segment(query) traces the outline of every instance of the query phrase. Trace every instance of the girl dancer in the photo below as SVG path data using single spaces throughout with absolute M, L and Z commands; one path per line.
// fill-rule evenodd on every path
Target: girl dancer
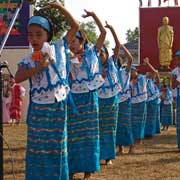
M 66 65 L 67 67 L 68 53 L 67 44 L 71 43 L 76 33 L 79 29 L 79 26 L 72 16 L 63 6 L 59 1 L 47 4 L 47 8 L 53 8 L 59 10 L 67 19 L 71 27 L 65 37 L 54 44 L 50 44 L 53 33 L 52 27 L 49 21 L 45 17 L 39 16 L 32 16 L 29 20 L 27 27 L 28 33 L 28 39 L 33 48 L 33 53 L 27 54 L 19 64 L 15 77 L 15 81 L 19 83 L 28 79 L 30 83 L 30 102 L 27 117 L 27 123 L 28 127 L 27 138 L 26 165 L 26 180 L 69 180 L 68 162 L 67 155 L 67 108 L 66 101 L 68 90 L 67 72 Z
M 84 172 L 84 180 L 89 179 L 92 173 L 100 170 L 100 165 L 99 161 L 100 155 L 99 132 L 98 103 L 98 97 L 97 90 L 104 82 L 100 72 L 99 65 L 99 61 L 97 55 L 101 48 L 105 39 L 106 33 L 105 29 L 99 19 L 94 12 L 92 12 L 85 10 L 86 15 L 83 15 L 84 18 L 88 17 L 92 17 L 95 21 L 99 28 L 100 32 L 99 38 L 97 40 L 96 45 L 92 46 L 88 43 L 84 32 L 80 31 L 78 32 L 70 45 L 70 49 L 74 55 L 71 61 L 71 70 L 70 68 L 71 76 L 70 81 L 72 96 L 78 112 L 78 114 L 73 114 L 73 109 L 69 109 L 68 124 L 68 141 L 69 169 L 71 178 L 73 179 L 74 173 Z

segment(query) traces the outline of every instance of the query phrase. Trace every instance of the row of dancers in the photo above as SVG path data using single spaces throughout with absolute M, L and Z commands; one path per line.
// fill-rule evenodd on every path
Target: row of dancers
M 84 18 L 90 17 L 93 18 L 100 32 L 95 44 L 91 44 L 88 40 L 84 31 L 80 29 L 80 25 L 73 17 L 69 11 L 58 1 L 54 2 L 48 3 L 47 7 L 57 9 L 62 13 L 69 23 L 70 27 L 66 35 L 56 42 L 50 43 L 52 36 L 52 26 L 48 19 L 42 16 L 37 15 L 30 18 L 27 25 L 28 39 L 33 48 L 33 53 L 28 54 L 19 62 L 15 78 L 16 82 L 19 83 L 28 79 L 30 84 L 30 101 L 27 116 L 27 128 L 26 173 L 25 175 L 27 180 L 38 179 L 48 180 L 52 179 L 65 180 L 74 179 L 74 174 L 84 172 L 84 180 L 90 179 L 92 173 L 100 171 L 100 160 L 105 160 L 108 165 L 116 155 L 116 144 L 120 147 L 119 152 L 125 146 L 130 146 L 130 153 L 134 153 L 134 147 L 139 144 L 145 135 L 153 136 L 155 123 L 157 114 L 156 109 L 157 109 L 160 96 L 158 89 L 159 80 L 158 72 L 150 63 L 148 58 L 144 58 L 144 62 L 151 70 L 147 76 L 139 74 L 136 68 L 132 66 L 133 58 L 126 48 L 119 40 L 113 27 L 108 23 L 104 26 L 95 13 L 90 11 L 85 10 Z M 106 37 L 107 29 L 111 32 L 115 42 L 115 46 L 113 55 L 109 55 L 107 48 L 104 43 Z M 123 50 L 127 58 L 127 62 L 124 66 L 119 56 L 120 49 Z

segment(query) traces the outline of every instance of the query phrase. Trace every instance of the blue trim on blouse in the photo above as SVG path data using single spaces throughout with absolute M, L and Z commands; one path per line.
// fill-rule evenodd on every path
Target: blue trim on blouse
M 127 87 L 128 81 L 130 78 L 130 74 L 127 68 L 125 70 L 127 74 L 128 72 L 128 75 L 126 79 L 125 83 L 123 83 L 122 70 L 124 69 L 120 67 L 119 70 L 119 74 L 118 72 L 119 76 L 118 74 L 120 85 L 121 83 L 122 90 L 124 93 L 124 89 Z

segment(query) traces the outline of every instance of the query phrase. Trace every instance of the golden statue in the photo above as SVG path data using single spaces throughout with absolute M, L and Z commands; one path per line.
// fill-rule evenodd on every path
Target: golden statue
M 174 37 L 174 34 L 173 27 L 167 24 L 169 24 L 169 19 L 166 15 L 166 17 L 163 17 L 162 22 L 163 25 L 158 28 L 158 35 L 157 39 L 158 43 L 159 53 L 160 69 L 169 69 L 169 66 L 171 62 L 172 58 L 172 49 Z

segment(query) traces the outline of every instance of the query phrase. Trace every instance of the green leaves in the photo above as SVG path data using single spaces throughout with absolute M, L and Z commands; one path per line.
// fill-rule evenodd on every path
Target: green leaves
M 97 26 L 95 22 L 93 21 L 89 21 L 85 23 L 83 21 L 80 26 L 81 26 L 81 28 L 86 34 L 88 41 L 92 43 L 93 44 L 95 44 L 97 41 L 98 36 L 96 30 Z M 105 44 L 107 48 L 109 45 L 109 41 L 106 40 L 104 44 Z
M 134 30 L 128 29 L 126 35 L 127 37 L 126 38 L 127 42 L 138 42 L 139 34 L 139 30 L 137 26 Z

